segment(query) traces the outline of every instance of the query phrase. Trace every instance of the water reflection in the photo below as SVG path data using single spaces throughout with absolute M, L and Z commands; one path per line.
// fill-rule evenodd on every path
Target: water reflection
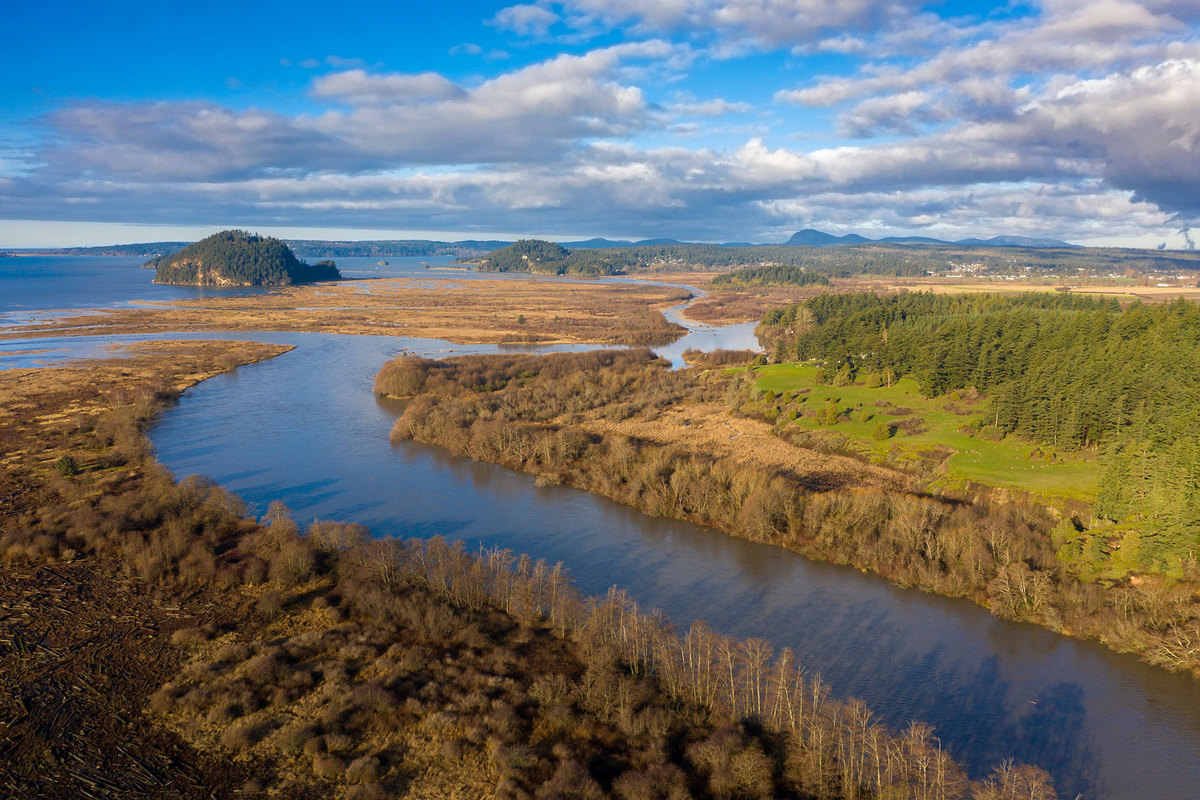
M 164 413 L 150 432 L 160 459 L 177 474 L 204 473 L 242 495 L 259 515 L 276 498 L 287 502 L 303 524 L 317 517 L 365 523 L 381 536 L 449 536 L 474 545 L 499 546 L 566 564 L 584 591 L 597 594 L 618 583 L 644 605 L 662 607 L 682 628 L 698 617 L 736 636 L 760 636 L 795 649 L 808 668 L 821 672 L 837 694 L 860 696 L 886 724 L 901 727 L 914 717 L 932 723 L 948 749 L 978 777 L 1003 757 L 1015 756 L 1052 770 L 1062 797 L 1191 797 L 1200 776 L 1200 706 L 1196 680 L 1168 674 L 1089 643 L 1068 640 L 1032 626 L 1003 622 L 973 604 L 907 591 L 851 569 L 810 563 L 780 550 L 744 542 L 691 525 L 652 518 L 573 488 L 535 486 L 533 477 L 457 458 L 418 444 L 389 445 L 386 439 L 397 408 L 374 400 L 371 379 L 382 361 L 402 348 L 433 355 L 445 353 L 450 343 L 395 338 L 243 333 L 230 336 L 298 345 L 291 353 L 205 382 Z

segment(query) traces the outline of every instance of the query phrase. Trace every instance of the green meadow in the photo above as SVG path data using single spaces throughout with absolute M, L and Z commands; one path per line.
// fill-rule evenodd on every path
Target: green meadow
M 878 461 L 890 460 L 894 463 L 929 461 L 931 453 L 940 448 L 953 452 L 945 462 L 941 482 L 951 485 L 971 481 L 994 486 L 1019 488 L 1047 495 L 1091 502 L 1095 498 L 1101 471 L 1098 455 L 1061 452 L 1011 435 L 1000 441 L 989 441 L 971 433 L 987 423 L 985 401 L 953 392 L 941 397 L 925 398 L 913 378 L 901 378 L 888 387 L 868 388 L 862 381 L 838 387 L 817 383 L 819 367 L 806 363 L 787 363 L 754 368 L 757 388 L 769 419 L 773 416 L 778 425 L 811 430 L 817 435 L 842 434 L 852 447 Z M 836 405 L 838 422 L 827 424 L 827 405 Z M 888 438 L 877 438 L 881 422 L 890 429 Z

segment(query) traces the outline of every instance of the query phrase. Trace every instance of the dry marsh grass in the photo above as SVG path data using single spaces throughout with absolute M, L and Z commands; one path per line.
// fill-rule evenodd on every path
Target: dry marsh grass
M 234 343 L 174 343 L 150 347 L 131 362 L 90 364 L 85 374 L 113 380 L 107 403 L 90 406 L 83 375 L 60 371 L 37 378 L 42 391 L 5 390 L 50 421 L 13 431 L 12 440 L 23 447 L 24 481 L 35 500 L 4 519 L 0 548 L 9 580 L 0 585 L 7 623 L 0 658 L 0 706 L 8 723 L 0 733 L 0 785 L 13 796 L 451 798 L 859 796 L 864 786 L 876 794 L 907 794 L 920 784 L 946 798 L 979 797 L 1017 777 L 1031 784 L 1034 798 L 1054 797 L 1044 772 L 1002 764 L 988 783 L 968 784 L 923 725 L 893 733 L 873 723 L 861 704 L 839 702 L 786 651 L 775 655 L 765 641 L 732 641 L 697 623 L 681 637 L 661 614 L 644 612 L 619 590 L 594 600 L 580 597 L 560 568 L 500 550 L 474 554 L 442 541 L 368 541 L 359 526 L 322 521 L 303 531 L 278 504 L 260 520 L 248 519 L 241 501 L 201 477 L 175 482 L 132 439 L 156 408 L 190 380 L 280 349 Z M 53 470 L 48 444 L 93 452 L 96 460 L 69 477 Z M 439 378 L 459 385 L 496 382 L 500 374 L 483 365 Z M 566 435 L 554 443 L 561 455 L 579 455 L 586 442 Z M 627 358 L 588 354 L 583 363 Z M 557 360 L 565 379 L 572 360 Z
M 368 335 L 398 335 L 446 339 L 458 343 L 540 342 L 545 343 L 601 342 L 636 345 L 669 343 L 683 334 L 685 329 L 666 320 L 660 310 L 688 299 L 690 292 L 674 287 L 529 278 L 497 280 L 426 280 L 396 279 L 346 282 L 330 285 L 288 287 L 260 295 L 175 301 L 137 309 L 120 309 L 62 318 L 37 324 L 0 329 L 0 338 L 24 338 L 49 335 L 85 335 L 183 330 L 289 330 Z

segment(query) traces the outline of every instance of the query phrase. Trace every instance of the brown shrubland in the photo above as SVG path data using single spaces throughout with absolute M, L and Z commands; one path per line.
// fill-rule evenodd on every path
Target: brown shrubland
M 204 479 L 173 481 L 137 448 L 112 453 L 125 430 L 117 427 L 110 443 L 88 445 L 118 468 L 84 469 L 60 501 L 44 483 L 42 496 L 4 524 L 3 553 L 13 575 L 55 569 L 73 552 L 73 570 L 93 570 L 91 607 L 103 596 L 135 598 L 156 620 L 177 620 L 144 634 L 122 659 L 106 656 L 139 682 L 121 701 L 152 716 L 103 717 L 131 768 L 112 771 L 99 732 L 74 735 L 75 766 L 49 769 L 35 740 L 60 748 L 55 733 L 16 724 L 0 735 L 2 785 L 24 796 L 73 796 L 100 791 L 154 797 L 166 780 L 191 781 L 184 793 L 253 796 L 425 797 L 439 795 L 518 797 L 965 797 L 990 787 L 969 785 L 924 726 L 894 733 L 874 723 L 860 704 L 837 702 L 787 649 L 775 654 L 765 641 L 735 642 L 698 622 L 684 634 L 616 589 L 599 598 L 581 598 L 560 567 L 498 550 L 474 553 L 437 538 L 425 541 L 369 540 L 359 526 L 323 522 L 304 533 L 278 504 L 261 520 L 248 519 L 239 500 Z M 646 355 L 596 354 L 582 362 L 627 371 L 591 388 L 597 397 L 623 394 L 628 382 L 660 371 Z M 576 461 L 592 453 L 598 442 L 577 431 L 556 430 L 532 441 L 531 456 Z M 426 381 L 487 397 L 508 373 L 480 363 L 465 371 L 446 371 Z M 662 484 L 654 503 L 680 502 L 669 460 L 644 460 L 635 442 L 613 454 Z M 767 533 L 791 518 L 768 483 L 743 486 L 727 475 L 728 491 L 757 491 L 755 518 Z M 33 677 L 20 649 L 1 653 L 6 703 Z M 523 453 L 521 442 L 490 426 L 464 436 L 469 447 Z M 673 380 L 635 399 L 639 415 L 695 390 Z M 1001 765 L 991 788 L 1025 787 L 1036 771 Z M 68 709 L 89 697 L 78 673 L 58 691 Z M 546 397 L 569 414 L 585 413 L 589 398 Z M 577 380 L 570 361 L 552 362 L 550 372 L 569 384 Z M 536 387 L 518 356 L 510 379 Z M 121 415 L 134 428 L 151 413 L 145 409 Z M 170 776 L 143 764 L 172 764 Z M 90 437 L 86 423 L 73 436 Z

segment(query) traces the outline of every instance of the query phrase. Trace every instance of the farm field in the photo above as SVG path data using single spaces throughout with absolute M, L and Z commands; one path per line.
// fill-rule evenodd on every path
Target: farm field
M 820 437 L 844 436 L 850 447 L 877 460 L 903 466 L 921 460 L 944 460 L 938 482 L 950 485 L 970 481 L 996 486 L 1018 488 L 1049 496 L 1091 502 L 1095 497 L 1101 472 L 1098 458 L 1095 454 L 1065 453 L 1012 436 L 992 442 L 971 433 L 980 427 L 986 411 L 984 398 L 955 392 L 929 399 L 920 392 L 914 379 L 902 378 L 887 386 L 868 388 L 863 380 L 837 387 L 817 383 L 819 367 L 810 363 L 786 363 L 753 368 L 756 374 L 756 388 L 763 393 L 761 402 L 772 404 L 778 425 L 810 431 Z M 837 408 L 837 421 L 827 425 L 829 404 Z M 876 438 L 881 423 L 889 431 L 887 438 Z

